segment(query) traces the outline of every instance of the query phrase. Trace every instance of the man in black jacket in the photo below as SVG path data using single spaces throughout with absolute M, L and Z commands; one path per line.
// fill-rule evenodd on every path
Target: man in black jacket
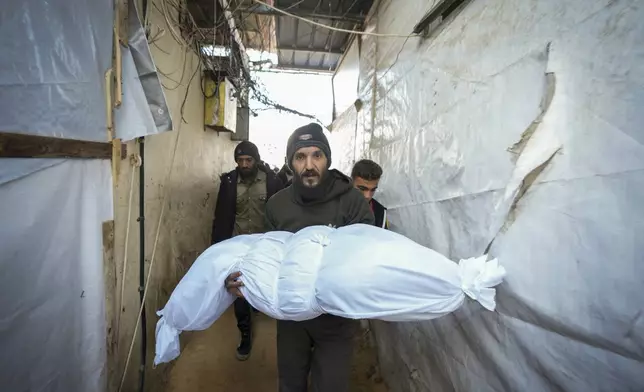
M 354 186 L 356 188 L 361 192 L 369 204 L 372 211 L 375 217 L 375 226 L 388 229 L 387 210 L 383 205 L 373 198 L 379 184 L 379 182 L 383 172 L 381 167 L 375 161 L 364 159 L 355 163 L 351 175 Z
M 363 196 L 353 187 L 350 179 L 336 170 L 329 170 L 331 159 L 330 147 L 321 127 L 316 124 L 310 124 L 294 131 L 288 141 L 287 158 L 294 175 L 292 185 L 276 194 L 267 204 L 265 216 L 268 230 L 278 230 L 295 232 L 310 226 L 319 225 L 339 227 L 357 223 L 374 224 L 374 218 Z M 277 320 L 277 339 L 279 386 L 279 392 L 306 392 L 308 388 L 308 377 L 311 372 L 311 389 L 317 392 L 348 392 L 354 334 L 358 325 L 355 321 L 326 314 L 314 319 L 300 322 Z M 227 278 L 225 284 L 229 292 L 240 296 L 239 287 L 244 284 L 238 279 L 241 275 L 235 272 Z
M 276 174 L 261 161 L 257 147 L 249 141 L 243 141 L 237 145 L 234 151 L 234 155 L 237 165 L 236 169 L 221 176 L 221 180 L 215 212 L 212 233 L 212 244 L 217 243 L 238 235 L 259 233 L 264 231 L 264 213 L 267 200 L 274 194 L 283 188 L 282 182 L 277 178 Z M 251 319 L 251 308 L 247 301 L 239 297 L 235 302 L 234 307 L 238 327 L 241 333 L 241 340 L 237 350 L 237 359 L 242 360 L 248 359 L 252 348 Z

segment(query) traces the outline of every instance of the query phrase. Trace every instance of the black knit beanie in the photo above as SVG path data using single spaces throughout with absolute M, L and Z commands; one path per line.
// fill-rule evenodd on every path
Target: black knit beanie
M 288 165 L 292 170 L 292 161 L 297 150 L 307 147 L 317 147 L 323 151 L 328 160 L 327 169 L 331 164 L 331 151 L 330 146 L 321 126 L 315 123 L 311 123 L 296 129 L 288 139 L 287 150 Z
M 236 162 L 238 157 L 243 155 L 247 155 L 253 157 L 258 163 L 260 160 L 260 155 L 258 149 L 256 145 L 249 141 L 241 141 L 236 147 L 234 151 L 234 158 Z

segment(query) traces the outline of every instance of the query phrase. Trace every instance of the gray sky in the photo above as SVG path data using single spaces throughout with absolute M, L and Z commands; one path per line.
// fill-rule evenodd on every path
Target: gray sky
M 331 123 L 333 102 L 331 84 L 331 74 L 313 74 L 282 72 L 259 72 L 254 74 L 264 86 L 269 97 L 275 102 L 298 111 L 316 116 L 321 121 L 324 127 Z M 283 166 L 287 139 L 293 130 L 312 121 L 307 118 L 275 110 L 260 110 L 257 117 L 250 117 L 250 140 L 257 144 L 263 160 L 272 165 L 279 167 Z M 251 102 L 251 108 L 262 107 L 256 102 Z

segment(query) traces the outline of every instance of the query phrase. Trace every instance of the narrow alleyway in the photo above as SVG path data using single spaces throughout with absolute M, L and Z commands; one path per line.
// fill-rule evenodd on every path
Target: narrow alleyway
M 232 309 L 227 312 L 208 330 L 194 333 L 172 369 L 168 381 L 166 392 L 217 392 L 221 391 L 256 392 L 273 392 L 277 390 L 276 343 L 276 330 L 274 321 L 263 315 L 255 316 L 255 337 L 252 355 L 247 362 L 238 362 L 234 355 L 238 337 Z M 356 352 L 353 369 L 351 392 L 388 392 L 384 384 L 378 381 L 375 372 L 375 352 L 369 348 L 362 336 L 356 338 Z

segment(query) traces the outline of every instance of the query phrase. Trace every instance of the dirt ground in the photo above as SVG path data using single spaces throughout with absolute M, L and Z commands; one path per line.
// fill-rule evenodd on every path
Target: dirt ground
M 263 315 L 256 315 L 254 322 L 255 333 L 253 350 L 250 359 L 244 362 L 236 361 L 235 350 L 238 343 L 238 334 L 232 309 L 226 312 L 209 330 L 193 333 L 170 372 L 167 384 L 166 392 L 216 392 L 221 391 L 254 392 L 277 392 L 276 339 L 276 322 Z M 377 364 L 375 352 L 368 343 L 365 335 L 362 331 L 356 338 L 356 346 L 352 371 L 351 392 L 388 392 L 377 373 Z

